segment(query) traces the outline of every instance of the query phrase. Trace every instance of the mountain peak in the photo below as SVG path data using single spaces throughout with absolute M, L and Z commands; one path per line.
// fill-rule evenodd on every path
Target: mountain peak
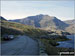
M 50 27 L 58 29 L 63 29 L 69 25 L 65 23 L 59 19 L 54 16 L 45 15 L 43 14 L 38 14 L 40 15 L 30 16 L 29 17 L 19 20 L 15 21 L 15 20 L 12 22 L 18 22 L 23 24 L 30 25 L 41 28 L 45 28 L 50 26 Z
M 43 16 L 45 14 L 40 14 L 38 15 Z
M 37 14 L 39 15 L 35 15 L 38 16 L 46 16 L 43 14 Z

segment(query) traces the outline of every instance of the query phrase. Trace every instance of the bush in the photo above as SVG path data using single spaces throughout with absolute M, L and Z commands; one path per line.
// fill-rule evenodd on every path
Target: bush
M 51 46 L 56 46 L 60 44 L 55 41 L 51 41 L 50 39 L 49 44 L 53 45 Z

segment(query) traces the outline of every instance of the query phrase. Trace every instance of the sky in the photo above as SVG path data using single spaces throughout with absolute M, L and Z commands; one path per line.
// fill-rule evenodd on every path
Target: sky
M 61 20 L 69 20 L 74 19 L 74 1 L 63 1 L 65 0 L 59 1 L 19 1 L 15 0 L 17 1 L 1 1 L 1 16 L 2 16 L 8 20 L 11 20 L 23 18 L 30 16 L 33 16 L 41 14 L 52 16 L 54 16 Z

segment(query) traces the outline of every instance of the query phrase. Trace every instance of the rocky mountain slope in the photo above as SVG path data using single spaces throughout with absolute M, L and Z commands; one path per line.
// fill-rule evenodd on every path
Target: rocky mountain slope
M 75 24 L 75 19 L 71 20 L 63 21 L 68 24 Z
M 21 23 L 27 25 L 29 25 L 40 28 L 49 28 L 47 27 L 58 29 L 63 29 L 63 30 L 70 25 L 66 23 L 53 16 L 45 15 L 41 14 L 39 15 L 33 16 L 29 16 L 29 17 L 15 20 L 9 20 L 9 21 Z
M 71 24 L 70 26 L 65 29 L 65 31 L 66 31 L 72 34 L 75 34 L 75 24 Z
M 70 24 L 65 30 L 70 33 L 75 34 L 75 19 L 71 20 L 64 21 L 66 22 L 64 23 Z
M 6 20 L 4 17 L 0 16 L 0 20 Z

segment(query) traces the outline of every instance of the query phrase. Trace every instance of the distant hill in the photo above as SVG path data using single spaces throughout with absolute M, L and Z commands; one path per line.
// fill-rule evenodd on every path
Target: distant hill
M 75 19 L 71 20 L 63 21 L 68 24 L 75 24 Z
M 66 31 L 70 33 L 75 34 L 75 19 L 71 20 L 63 21 L 68 24 L 69 24 L 68 28 L 67 26 L 65 30 Z
M 48 28 L 49 27 L 59 29 L 63 29 L 63 30 L 70 25 L 66 23 L 53 16 L 45 15 L 41 14 L 39 15 L 33 16 L 29 16 L 29 17 L 15 20 L 9 20 L 9 21 L 21 23 L 27 25 L 29 25 L 40 28 Z
M 6 20 L 4 17 L 0 16 L 0 20 Z
M 70 33 L 75 34 L 75 24 L 71 24 L 70 26 L 65 29 L 66 31 Z

